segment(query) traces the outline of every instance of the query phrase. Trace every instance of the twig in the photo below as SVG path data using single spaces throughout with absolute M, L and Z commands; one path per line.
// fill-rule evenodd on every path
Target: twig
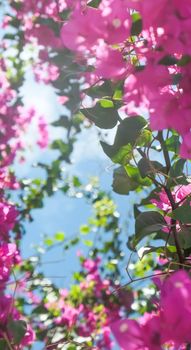
M 6 332 L 1 333 L 3 334 L 3 337 L 6 342 L 8 346 L 9 350 L 13 350 L 15 349 L 11 346 L 13 345 L 11 344 L 9 339 L 6 333 Z

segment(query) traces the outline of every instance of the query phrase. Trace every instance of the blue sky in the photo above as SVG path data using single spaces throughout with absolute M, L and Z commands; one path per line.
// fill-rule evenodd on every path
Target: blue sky
M 34 222 L 26 225 L 26 234 L 22 242 L 22 252 L 24 257 L 34 255 L 33 245 L 38 245 L 42 240 L 44 234 L 50 236 L 60 231 L 65 233 L 67 237 L 73 236 L 79 232 L 80 225 L 85 224 L 91 212 L 91 207 L 82 199 L 69 198 L 58 191 L 54 196 L 46 199 L 44 205 L 44 209 L 38 209 L 33 211 Z M 92 128 L 83 132 L 76 143 L 72 157 L 73 165 L 66 166 L 66 170 L 80 177 L 85 183 L 91 175 L 99 177 L 102 188 L 107 190 L 111 190 L 113 166 L 110 160 L 104 154 L 99 144 L 96 129 Z M 49 87 L 42 84 L 36 84 L 32 79 L 30 71 L 22 91 L 26 107 L 33 106 L 51 122 L 59 117 L 59 114 L 63 111 L 63 107 L 59 106 L 53 90 Z M 57 285 L 63 288 L 67 288 L 71 281 L 71 276 L 79 267 L 78 259 L 76 255 L 76 247 L 63 254 L 63 249 L 61 247 L 47 253 L 44 258 L 44 262 L 57 260 L 61 259 L 60 263 L 55 263 L 45 264 L 43 268 L 47 277 L 51 277 Z M 23 164 L 16 164 L 16 171 L 19 177 L 30 177 L 40 174 L 40 170 L 33 168 L 31 164 L 41 161 L 51 159 L 52 155 L 50 150 L 41 150 L 35 146 L 35 140 L 32 128 L 25 136 L 29 146 L 26 154 L 27 162 Z M 124 249 L 128 261 L 128 252 L 125 244 L 127 240 L 127 231 L 132 233 L 133 227 L 133 223 L 127 225 L 128 214 L 131 210 L 133 203 L 140 197 L 134 195 L 126 196 L 113 195 L 117 203 L 119 212 L 122 216 L 124 231 Z M 54 128 L 51 132 L 52 137 L 63 138 L 63 129 L 59 128 Z M 32 349 L 37 350 L 43 349 L 41 344 L 35 344 Z
M 65 232 L 66 236 L 78 234 L 80 224 L 85 224 L 92 210 L 83 199 L 68 198 L 58 191 L 55 195 L 45 200 L 45 205 L 43 209 L 38 209 L 33 212 L 34 222 L 27 225 L 27 233 L 23 241 L 23 255 L 26 256 L 33 254 L 32 244 L 38 244 L 43 234 L 50 236 L 59 231 Z M 107 190 L 111 190 L 113 166 L 111 162 L 104 154 L 99 143 L 97 133 L 94 127 L 83 132 L 76 143 L 74 151 L 72 155 L 72 165 L 66 165 L 66 171 L 79 176 L 84 183 L 93 175 L 98 177 L 103 188 Z M 59 113 L 63 112 L 63 107 L 58 104 L 55 94 L 51 87 L 35 83 L 32 78 L 30 71 L 22 91 L 24 97 L 24 101 L 27 107 L 35 106 L 40 114 L 42 113 L 51 122 L 59 117 Z M 18 176 L 26 178 L 40 174 L 40 170 L 33 168 L 31 164 L 41 161 L 52 159 L 52 151 L 48 150 L 42 150 L 36 147 L 32 131 L 26 135 L 27 142 L 30 146 L 26 153 L 27 162 L 20 165 L 18 163 L 16 169 Z M 66 262 L 63 262 L 65 279 L 68 283 L 72 274 L 78 265 L 78 260 L 74 258 L 75 251 L 67 253 Z M 115 195 L 120 211 L 125 219 L 130 208 L 131 202 L 134 201 L 134 196 L 124 196 Z M 63 129 L 59 128 L 51 128 L 51 137 L 63 137 Z M 52 275 L 54 271 L 55 267 L 52 265 L 45 269 Z M 51 253 L 51 258 L 55 258 L 53 256 L 59 252 Z

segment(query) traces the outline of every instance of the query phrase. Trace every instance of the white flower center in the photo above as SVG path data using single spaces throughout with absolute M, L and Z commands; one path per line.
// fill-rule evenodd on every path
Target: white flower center
M 123 333 L 127 331 L 128 327 L 128 325 L 124 323 L 122 324 L 121 324 L 120 328 L 120 332 Z
M 114 19 L 112 23 L 114 24 L 112 25 L 116 28 L 119 28 L 121 25 L 121 20 L 119 18 L 115 18 L 117 19 Z

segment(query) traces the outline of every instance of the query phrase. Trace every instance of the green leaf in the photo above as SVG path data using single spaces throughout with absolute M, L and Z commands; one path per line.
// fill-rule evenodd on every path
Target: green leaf
M 186 229 L 182 229 L 179 233 L 178 236 L 180 244 L 183 249 L 189 249 L 191 246 L 191 230 L 188 228 L 184 228 Z
M 116 89 L 113 95 L 113 99 L 116 100 L 122 100 L 123 94 L 123 93 L 121 89 Z
M 163 57 L 158 63 L 162 65 L 168 66 L 172 65 L 177 64 L 178 60 L 173 56 L 169 55 L 167 55 Z
M 82 109 L 80 110 L 83 115 L 90 120 L 95 123 L 95 125 L 99 127 L 100 128 L 106 129 L 110 129 L 114 127 L 117 124 L 119 116 L 117 111 L 113 108 L 109 107 L 107 108 L 103 108 L 100 103 L 99 100 L 96 105 L 92 108 Z
M 68 128 L 70 126 L 70 122 L 67 116 L 61 116 L 59 119 L 51 123 L 51 125 L 52 125 L 56 127 L 63 127 Z
M 141 259 L 146 255 L 152 253 L 156 253 L 160 254 L 164 253 L 164 249 L 165 251 L 164 247 L 160 246 L 162 247 L 147 246 L 146 247 L 142 247 L 137 251 L 139 252 L 137 252 L 140 259 Z
M 52 246 L 54 244 L 54 240 L 51 238 L 48 237 L 44 239 L 44 244 L 48 246 Z
M 135 145 L 137 139 L 141 134 L 142 129 L 147 125 L 146 121 L 143 117 L 139 116 L 133 116 L 135 117 L 130 117 L 126 118 L 120 122 L 120 124 L 118 127 L 115 140 L 114 143 L 116 146 L 120 147 L 129 143 L 133 146 Z
M 187 224 L 191 223 L 191 207 L 189 203 L 188 202 L 186 203 L 174 210 L 170 213 L 167 215 L 176 220 L 178 220 L 182 222 L 182 223 Z
M 100 102 L 101 107 L 106 108 L 111 108 L 109 107 L 113 108 L 114 106 L 113 102 L 110 100 L 106 99 L 102 99 L 98 102 Z
M 0 350 L 9 350 L 7 346 L 7 344 L 5 340 L 4 339 L 0 339 Z
M 88 6 L 90 6 L 96 8 L 98 7 L 101 2 L 101 0 L 92 0 L 92 2 L 91 0 L 89 4 L 88 2 Z
M 145 237 L 150 234 L 154 233 L 161 230 L 165 225 L 166 227 L 166 222 L 162 215 L 159 213 L 155 211 L 147 211 L 149 212 L 144 212 L 138 215 L 135 222 L 135 234 L 136 244 L 140 241 Z
M 84 90 L 82 91 L 85 93 L 89 96 L 93 98 L 98 98 L 111 97 L 113 93 L 113 90 L 110 82 L 106 81 L 101 85 L 97 85 Z
M 15 345 L 16 344 L 20 344 L 27 330 L 27 325 L 25 321 L 21 320 L 10 320 L 7 326 L 8 329 L 13 336 Z
M 51 146 L 52 149 L 58 150 L 62 153 L 64 153 L 62 154 L 68 153 L 69 146 L 67 145 L 69 144 L 67 144 L 60 139 L 53 141 L 52 145 Z
M 113 145 L 110 145 L 102 141 L 101 140 L 101 145 L 106 155 L 110 158 L 116 163 L 123 163 L 124 165 L 124 159 L 129 153 L 131 147 L 129 146 L 133 146 L 135 145 L 137 140 L 141 135 L 143 130 L 147 124 L 147 123 L 143 117 L 139 116 L 134 116 L 136 117 L 129 117 L 121 121 L 117 129 L 115 140 Z M 126 146 L 128 147 L 123 147 Z
M 142 177 L 144 178 L 148 175 L 151 174 L 155 174 L 158 170 L 162 170 L 163 166 L 162 164 L 161 164 L 157 161 L 150 161 L 147 157 L 143 158 L 138 162 L 138 168 Z
M 83 240 L 83 242 L 86 246 L 91 247 L 93 246 L 93 242 L 90 240 Z
M 135 203 L 134 208 L 134 217 L 136 218 L 141 212 L 138 208 L 138 207 Z
M 171 167 L 169 175 L 171 178 L 175 178 L 183 175 L 183 172 L 184 166 L 186 162 L 186 160 L 184 159 L 178 159 L 178 160 L 174 162 L 174 163 Z
M 73 186 L 77 188 L 81 186 L 82 184 L 78 177 L 77 176 L 73 176 L 72 180 Z
M 129 165 L 124 166 L 126 167 L 120 167 L 114 170 L 113 177 L 113 182 L 112 186 L 114 191 L 115 192 L 119 194 L 127 194 L 131 191 L 137 190 L 142 188 L 144 186 L 149 186 L 153 183 L 148 179 L 142 179 L 139 173 L 139 171 L 136 167 Z
M 117 153 L 113 157 L 112 155 L 111 160 L 115 163 L 117 163 L 122 165 L 126 165 L 132 158 L 133 152 L 132 146 L 129 144 L 126 145 L 121 147 Z
M 166 145 L 168 149 L 168 151 L 170 151 L 174 153 L 178 153 L 179 152 L 180 142 L 180 138 L 178 134 L 173 134 L 172 136 L 168 138 L 165 142 L 166 142 Z
M 131 159 L 132 157 L 132 146 L 129 144 L 122 146 L 115 154 L 114 148 L 106 143 L 102 141 L 100 142 L 105 154 L 107 154 L 115 164 L 116 163 L 123 165 L 127 164 Z
M 90 231 L 90 227 L 87 225 L 81 225 L 80 228 L 80 233 L 84 235 L 88 234 Z
M 143 179 L 140 175 L 140 173 L 137 167 L 131 166 L 133 165 L 127 164 L 129 165 L 125 165 L 124 167 L 128 176 L 135 181 L 136 181 L 139 186 L 150 186 L 152 185 L 152 181 L 151 180 L 147 178 Z
M 114 170 L 113 177 L 113 183 L 112 185 L 113 191 L 119 194 L 123 194 L 124 195 L 130 193 L 128 192 L 137 188 L 137 183 L 131 181 L 126 172 L 123 166 L 120 167 Z
M 137 36 L 141 33 L 143 24 L 142 21 L 141 17 L 140 17 L 139 13 L 134 13 L 132 16 L 132 21 L 131 32 L 131 36 Z
M 139 147 L 147 146 L 151 141 L 152 139 L 152 132 L 150 130 L 146 129 L 142 129 L 140 135 L 137 140 L 136 142 Z
M 73 344 L 70 344 L 68 345 L 66 350 L 76 350 L 77 348 L 77 346 Z
M 180 66 L 184 66 L 190 63 L 191 61 L 191 56 L 189 55 L 183 55 L 181 59 L 178 61 L 177 65 Z
M 60 241 L 64 241 L 65 237 L 65 234 L 62 232 L 57 232 L 54 236 L 55 240 L 62 242 Z

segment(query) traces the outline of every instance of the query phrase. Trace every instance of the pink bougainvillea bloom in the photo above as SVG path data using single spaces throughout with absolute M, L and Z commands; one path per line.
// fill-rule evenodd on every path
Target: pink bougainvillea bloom
M 191 335 L 190 331 L 191 327 L 191 305 L 190 301 L 191 289 L 191 280 L 187 273 L 183 271 L 179 271 L 174 273 L 164 281 L 161 290 L 161 298 L 160 302 L 161 314 L 162 331 L 165 341 L 173 340 L 179 347 L 183 343 L 187 342 L 191 343 Z
M 191 342 L 191 335 L 190 331 L 191 327 L 191 305 L 190 301 L 191 287 L 191 279 L 187 272 L 178 270 L 178 271 L 173 273 L 159 282 L 157 280 L 157 284 L 160 290 L 160 300 L 158 304 L 158 310 L 157 314 L 151 313 L 146 313 L 137 321 L 128 319 L 120 320 L 112 323 L 111 326 L 112 331 L 117 341 L 123 350 L 160 350 L 164 347 L 172 350 L 179 349 L 184 349 L 184 345 Z
M 9 320 L 21 320 L 23 319 L 19 311 L 15 308 L 14 303 L 14 301 L 12 297 L 8 295 L 1 295 L 0 298 L 0 339 L 4 339 L 4 337 L 2 333 L 3 330 L 6 330 L 7 324 L 8 324 Z M 27 325 L 27 329 L 25 334 L 21 340 L 20 347 L 19 345 L 19 350 L 22 349 L 21 345 L 24 346 L 28 346 L 32 344 L 34 342 L 35 338 L 35 334 L 32 329 L 30 325 Z M 10 338 L 13 338 L 13 335 L 12 335 L 10 330 L 7 330 L 7 332 Z
M 104 37 L 104 22 L 99 9 L 96 9 L 88 7 L 85 12 L 81 12 L 81 8 L 77 7 L 73 12 L 70 19 L 67 23 L 63 25 L 61 32 L 61 38 L 65 46 L 70 49 L 74 51 L 92 50 L 92 46 L 96 44 L 98 39 Z M 99 22 L 99 26 L 97 25 Z
M 184 135 L 183 136 L 183 141 L 180 148 L 180 156 L 183 158 L 187 159 L 191 159 L 191 132 L 189 132 Z
M 56 65 L 47 63 L 46 62 L 44 63 L 38 63 L 34 66 L 33 67 L 34 76 L 36 81 L 38 82 L 42 82 L 46 84 L 47 84 L 52 81 L 55 81 L 59 76 L 59 69 Z
M 187 196 L 191 194 L 191 184 L 187 184 L 189 185 L 179 185 L 175 186 L 172 192 L 173 200 L 174 198 L 175 203 L 179 203 L 181 201 L 180 205 L 182 205 Z M 172 211 L 172 209 L 171 204 L 167 195 L 163 188 L 159 194 L 158 193 L 159 199 L 151 199 L 151 203 L 155 205 L 160 209 L 166 212 L 171 211 Z
M 13 174 L 9 173 L 7 169 L 5 168 L 1 168 L 0 171 L 0 189 L 7 189 L 5 188 L 14 189 L 18 189 L 20 188 L 20 184 L 17 182 L 16 178 Z
M 37 144 L 42 148 L 46 148 L 48 146 L 49 140 L 48 124 L 45 119 L 45 118 L 41 116 L 38 121 L 39 138 L 38 139 Z
M 155 26 L 154 27 L 164 22 L 164 15 L 166 8 L 168 8 L 167 3 L 168 5 L 168 0 L 158 0 L 155 2 L 151 0 L 144 0 L 146 1 L 138 0 L 127 0 L 127 5 L 128 5 L 133 9 L 137 10 L 140 12 L 143 19 L 143 27 L 147 29 L 151 26 Z
M 124 77 L 127 69 L 127 65 L 125 61 L 124 61 L 121 53 L 117 50 L 112 49 L 110 48 L 106 45 L 99 45 L 97 49 L 97 60 L 95 73 L 103 78 L 108 79 L 119 79 Z
M 92 273 L 96 272 L 101 261 L 101 260 L 99 257 L 94 260 L 92 259 L 85 259 L 83 263 L 82 262 L 82 266 L 90 273 Z
M 4 284 L 8 279 L 11 272 L 11 268 L 15 265 L 18 264 L 21 260 L 21 258 L 18 252 L 16 245 L 13 243 L 3 243 L 0 247 L 0 286 L 3 282 Z
M 65 104 L 69 99 L 69 97 L 67 96 L 60 96 L 59 95 L 58 100 L 60 104 Z
M 4 201 L 3 200 L 0 204 L 0 227 L 1 235 L 3 235 L 7 234 L 9 230 L 12 230 L 15 225 L 17 217 L 18 217 L 19 213 L 15 206 L 11 204 Z
M 131 18 L 129 10 L 127 6 L 126 5 L 126 0 L 102 0 L 100 4 L 99 8 L 101 11 L 102 18 L 104 19 L 104 27 L 105 27 L 104 31 L 105 41 L 110 44 L 112 45 L 114 44 L 121 43 L 127 39 L 129 39 L 128 38 L 130 34 L 131 22 Z M 103 38 L 103 34 L 102 32 L 102 37 L 99 38 Z
M 183 205 L 184 201 L 186 200 L 187 196 L 191 194 L 191 184 L 187 184 L 189 185 L 179 185 L 175 186 L 172 192 L 172 195 L 175 203 L 181 203 L 178 205 Z M 155 199 L 151 199 L 151 203 L 158 207 L 158 208 L 162 210 L 166 213 L 170 213 L 172 211 L 172 207 L 169 198 L 163 188 L 159 194 L 158 193 L 159 199 L 153 198 Z M 163 230 L 165 232 L 169 232 L 169 230 L 171 226 L 171 219 L 169 216 L 165 216 L 165 220 L 167 224 L 168 227 L 164 227 Z M 180 230 L 180 226 L 178 222 L 177 223 L 176 227 L 178 231 Z
M 122 350 L 138 350 L 142 349 L 143 350 L 147 350 L 144 343 L 141 327 L 137 321 L 133 320 L 129 320 L 123 319 L 125 320 L 120 320 L 112 323 L 111 326 L 112 333 L 113 333 L 116 339 Z
M 79 313 L 78 309 L 66 304 L 65 304 L 63 308 L 61 310 L 61 316 L 58 316 L 55 321 L 57 324 L 61 324 L 65 325 L 70 328 L 75 324 Z
M 26 332 L 24 336 L 21 341 L 21 345 L 25 347 L 25 346 L 29 347 L 28 346 L 32 345 L 32 342 L 33 344 L 36 338 L 35 332 L 33 330 L 30 324 L 27 324 L 27 327 Z
M 35 24 L 31 29 L 32 30 L 25 31 L 25 36 L 30 40 L 33 38 L 37 39 L 40 46 L 41 45 L 47 47 L 57 48 L 56 49 L 62 48 L 62 42 L 60 38 L 55 35 L 53 30 L 46 25 Z

